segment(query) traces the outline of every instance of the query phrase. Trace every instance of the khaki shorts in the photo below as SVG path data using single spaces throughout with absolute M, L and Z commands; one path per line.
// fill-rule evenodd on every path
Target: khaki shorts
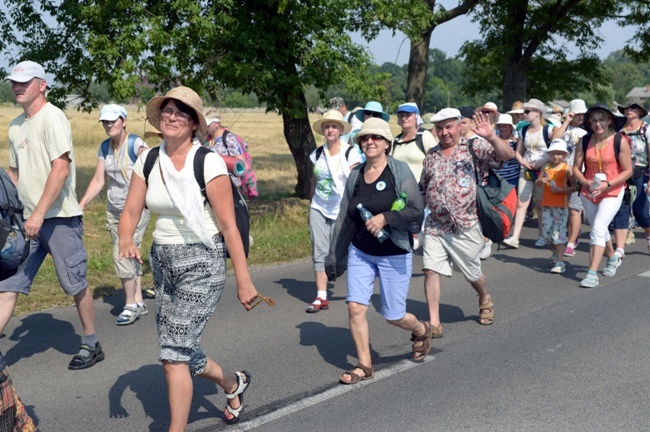
M 134 259 L 119 259 L 119 248 L 118 227 L 120 215 L 107 211 L 107 216 L 106 229 L 110 233 L 113 244 L 113 261 L 116 274 L 120 279 L 131 279 L 142 275 L 142 269 L 140 264 Z M 139 248 L 140 247 L 150 219 L 150 215 L 149 210 L 144 209 L 135 230 L 133 238 L 133 244 Z
M 429 234 L 425 234 L 423 253 L 423 269 L 430 270 L 445 276 L 452 276 L 452 266 L 457 267 L 461 272 L 467 281 L 473 282 L 479 279 L 482 275 L 479 253 L 484 243 L 482 232 L 478 223 L 471 228 L 459 234 L 447 234 L 438 236 L 434 236 Z

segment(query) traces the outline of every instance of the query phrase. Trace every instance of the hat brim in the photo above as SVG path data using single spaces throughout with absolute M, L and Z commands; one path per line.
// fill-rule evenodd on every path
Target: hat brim
M 509 115 L 516 114 L 523 114 L 524 112 L 524 110 L 522 109 L 517 109 L 509 111 L 505 114 L 511 114 Z
M 168 99 L 176 100 L 182 102 L 194 110 L 199 120 L 199 130 L 202 135 L 207 134 L 208 126 L 204 116 L 203 117 L 202 111 L 193 106 L 192 104 L 187 101 L 178 98 L 171 95 L 163 95 L 161 96 L 155 96 L 147 103 L 146 112 L 149 123 L 156 129 L 161 130 L 160 123 L 160 108 L 163 102 Z
M 617 116 L 608 108 L 604 106 L 595 106 L 590 108 L 585 112 L 581 128 L 589 133 L 593 133 L 592 129 L 589 125 L 589 118 L 591 114 L 595 111 L 599 110 L 607 112 L 612 118 L 612 124 L 616 132 L 620 131 L 623 127 L 627 120 L 625 116 Z
M 337 120 L 335 119 L 323 118 L 314 122 L 312 128 L 314 132 L 320 135 L 324 135 L 322 132 L 322 125 L 327 122 L 334 122 L 339 124 L 343 126 L 343 131 L 341 135 L 345 135 L 349 133 L 352 128 L 351 124 L 344 121 Z
M 112 113 L 110 114 L 106 114 L 100 117 L 98 121 L 98 122 L 107 121 L 115 121 L 123 116 L 116 113 Z
M 644 117 L 648 116 L 648 110 L 636 103 L 632 103 L 632 104 L 626 106 L 618 105 L 617 110 L 623 114 L 625 114 L 625 109 L 632 108 L 636 108 L 642 110 L 642 115 L 640 115 L 640 118 L 644 118 Z
M 359 120 L 363 122 L 364 120 L 364 115 L 365 111 L 373 112 L 377 112 L 381 113 L 381 119 L 387 122 L 388 122 L 390 118 L 389 114 L 388 114 L 384 112 L 376 111 L 361 109 L 355 113 L 355 117 Z

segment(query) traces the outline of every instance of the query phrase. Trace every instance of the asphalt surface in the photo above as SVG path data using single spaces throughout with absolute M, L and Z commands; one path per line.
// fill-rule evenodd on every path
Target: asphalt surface
M 648 335 L 650 303 L 650 270 L 645 238 L 639 232 L 615 278 L 600 277 L 601 285 L 591 290 L 577 287 L 586 270 L 588 251 L 585 234 L 564 275 L 550 275 L 550 251 L 533 248 L 535 232 L 525 227 L 521 249 L 498 249 L 482 266 L 495 304 L 496 322 L 491 326 L 478 325 L 478 298 L 459 273 L 443 279 L 441 311 L 445 338 L 433 341 L 433 349 L 424 363 L 411 362 L 409 333 L 385 323 L 377 311 L 379 297 L 375 295 L 368 315 L 376 377 L 360 385 L 344 386 L 337 383 L 341 372 L 357 364 L 347 320 L 345 276 L 335 284 L 329 310 L 307 315 L 303 310 L 316 294 L 309 260 L 273 267 L 252 269 L 252 277 L 260 293 L 275 298 L 277 306 L 262 305 L 247 313 L 237 301 L 233 278 L 229 278 L 225 292 L 200 342 L 205 352 L 226 369 L 251 371 L 252 379 L 240 425 L 228 426 L 223 423 L 224 393 L 214 385 L 196 378 L 188 431 L 250 430 L 269 431 L 394 431 L 411 430 L 520 431 L 650 431 L 650 339 Z M 165 431 L 169 420 L 165 379 L 158 355 L 154 313 L 149 314 L 130 326 L 118 327 L 114 324 L 125 299 L 122 295 L 94 301 L 99 338 L 107 359 L 88 370 L 68 371 L 67 365 L 80 344 L 80 323 L 74 306 L 13 317 L 0 341 L 18 392 L 42 431 Z M 416 256 L 407 309 L 421 318 L 426 318 L 421 257 Z M 155 300 L 146 300 L 152 313 Z

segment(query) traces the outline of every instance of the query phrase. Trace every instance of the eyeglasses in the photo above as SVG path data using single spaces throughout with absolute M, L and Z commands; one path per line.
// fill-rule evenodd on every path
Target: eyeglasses
M 360 143 L 364 143 L 371 139 L 374 141 L 379 141 L 385 139 L 383 136 L 374 134 L 367 134 L 369 135 L 364 135 L 359 138 Z
M 273 306 L 276 304 L 275 300 L 274 300 L 270 297 L 263 296 L 259 294 L 257 294 L 255 301 L 250 307 L 249 311 L 253 309 L 257 306 L 263 302 L 266 302 L 269 306 Z
M 177 120 L 189 121 L 191 119 L 191 115 L 187 113 L 180 111 L 175 111 L 170 108 L 165 108 L 160 111 L 161 118 L 166 120 L 171 118 L 172 114 L 173 115 L 175 116 Z
M 410 112 L 398 112 L 397 114 L 398 118 L 406 118 L 410 117 L 416 113 Z
M 364 111 L 364 115 L 369 117 L 373 117 L 380 118 L 382 117 L 382 113 L 370 111 Z

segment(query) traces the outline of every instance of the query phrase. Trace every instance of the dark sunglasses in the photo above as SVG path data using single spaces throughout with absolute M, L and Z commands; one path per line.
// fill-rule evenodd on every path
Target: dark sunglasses
M 359 141 L 363 143 L 364 142 L 368 141 L 368 139 L 372 138 L 373 142 L 385 139 L 383 136 L 374 134 L 370 134 L 368 135 L 364 135 L 359 138 Z
M 364 115 L 371 117 L 380 118 L 382 117 L 382 113 L 375 112 L 371 111 L 364 111 Z
M 492 112 L 487 110 L 483 111 L 482 110 L 482 114 L 488 115 L 492 114 Z
M 524 114 L 526 115 L 530 113 L 532 111 L 530 110 L 524 110 Z

